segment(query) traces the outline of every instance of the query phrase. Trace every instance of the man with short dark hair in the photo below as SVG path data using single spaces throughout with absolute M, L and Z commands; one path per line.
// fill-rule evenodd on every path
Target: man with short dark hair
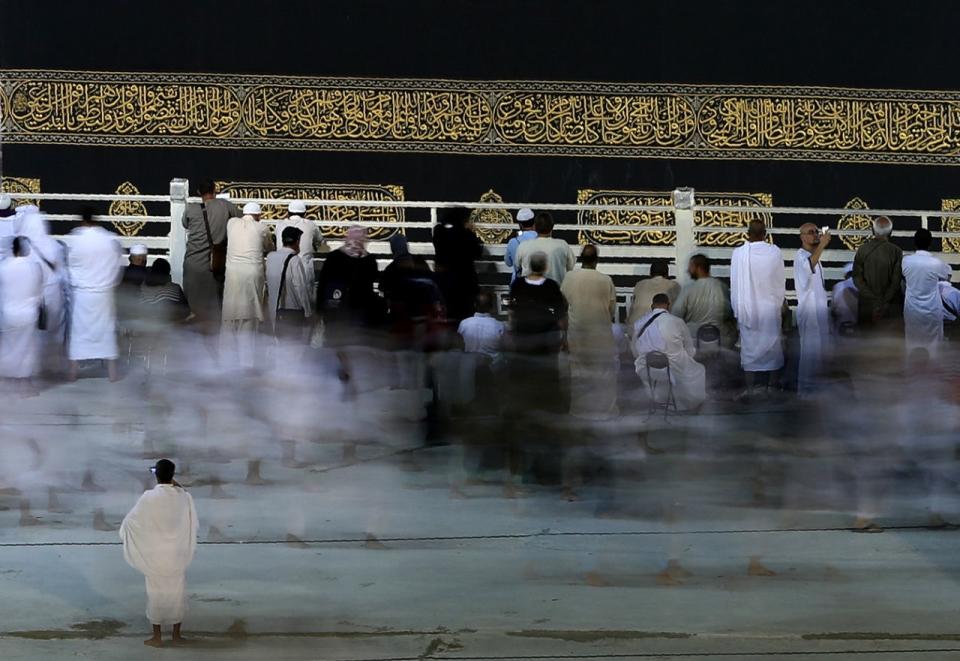
M 753 390 L 756 373 L 767 373 L 767 390 L 779 387 L 779 372 L 784 363 L 782 340 L 782 313 L 785 296 L 785 272 L 783 259 L 780 249 L 775 245 L 766 241 L 766 226 L 762 220 L 752 220 L 748 225 L 748 241 L 735 249 L 732 256 L 730 268 L 731 280 L 731 303 L 739 328 L 741 348 L 741 366 L 745 373 L 746 389 L 742 396 L 746 396 Z
M 493 297 L 488 291 L 480 291 L 476 297 L 475 303 L 476 313 L 472 316 L 461 321 L 458 328 L 458 333 L 463 340 L 465 352 L 484 354 L 493 361 L 499 360 L 505 329 L 505 324 L 493 316 Z
M 79 360 L 106 360 L 108 368 L 108 374 L 111 381 L 118 380 L 116 361 L 119 354 L 116 331 L 115 289 L 122 277 L 123 253 L 116 235 L 102 228 L 95 222 L 92 209 L 85 209 L 79 226 L 71 232 L 70 249 L 67 256 L 67 263 L 71 295 L 68 355 L 70 362 L 70 380 L 76 380 Z
M 143 493 L 121 524 L 119 534 L 123 543 L 124 557 L 128 564 L 144 574 L 147 594 L 147 618 L 152 623 L 153 634 L 144 645 L 161 647 L 161 626 L 173 625 L 172 643 L 183 643 L 181 627 L 186 608 L 185 572 L 193 558 L 197 542 L 198 521 L 192 497 L 174 480 L 175 464 L 167 459 L 161 459 L 152 468 L 158 483 L 154 488 Z
M 669 277 L 669 261 L 663 258 L 653 259 L 650 265 L 649 277 L 640 279 L 634 287 L 630 311 L 627 322 L 627 332 L 631 332 L 636 320 L 648 313 L 654 296 L 661 293 L 667 294 L 672 304 L 677 298 L 681 291 L 680 284 L 675 280 Z
M 617 415 L 617 357 L 612 325 L 616 310 L 616 290 L 611 277 L 598 271 L 599 253 L 595 245 L 585 245 L 581 253 L 582 268 L 569 272 L 561 287 L 561 291 L 568 304 L 567 344 L 570 357 L 571 389 L 570 414 L 586 418 L 607 419 Z
M 729 288 L 720 280 L 711 276 L 711 259 L 705 255 L 697 254 L 691 257 L 688 263 L 688 273 L 691 281 L 683 287 L 671 306 L 671 313 L 685 321 L 692 337 L 696 338 L 700 327 L 710 324 L 717 327 L 721 334 L 721 345 L 728 348 L 733 346 L 736 334 L 733 325 L 733 316 L 730 300 Z
M 567 273 L 574 268 L 576 261 L 572 248 L 566 241 L 552 237 L 554 222 L 551 215 L 546 212 L 539 212 L 534 221 L 534 227 L 537 234 L 536 238 L 522 242 L 517 250 L 516 260 L 521 267 L 522 276 L 528 276 L 532 274 L 531 257 L 537 253 L 543 253 L 547 261 L 547 269 L 543 275 L 561 285 Z
M 802 397 L 812 394 L 831 354 L 831 337 L 829 310 L 821 260 L 824 251 L 829 244 L 831 237 L 829 230 L 823 232 L 813 223 L 805 223 L 800 227 L 801 248 L 797 251 L 794 261 L 794 280 L 797 297 L 796 315 L 800 344 L 800 355 L 798 369 L 798 392 Z
M 654 296 L 650 311 L 635 322 L 632 348 L 634 353 L 636 374 L 643 379 L 647 380 L 647 353 L 658 352 L 665 354 L 669 362 L 671 382 L 676 405 L 679 410 L 697 410 L 706 398 L 706 372 L 704 366 L 694 360 L 696 349 L 686 325 L 682 320 L 670 313 L 670 300 L 667 294 L 659 293 Z M 665 383 L 665 378 L 658 378 L 652 373 L 651 377 L 662 387 Z M 657 397 L 666 397 L 662 393 Z
M 183 264 L 183 287 L 191 309 L 203 333 L 213 335 L 219 327 L 224 273 L 211 271 L 211 246 L 222 247 L 226 240 L 226 228 L 228 219 L 241 216 L 240 211 L 231 201 L 217 198 L 215 182 L 211 179 L 204 179 L 199 182 L 197 191 L 201 198 L 200 204 L 188 204 L 180 224 L 186 229 L 186 245 Z
M 312 317 L 312 298 L 305 269 L 301 260 L 297 258 L 302 236 L 301 230 L 294 226 L 287 226 L 281 234 L 282 246 L 266 256 L 266 275 L 268 294 L 268 315 L 273 323 L 274 333 L 278 340 L 287 340 L 297 343 L 305 343 L 306 337 L 304 333 L 307 326 L 307 320 Z
M 936 356 L 943 338 L 943 328 L 944 310 L 941 298 L 939 283 L 943 281 L 949 282 L 952 274 L 951 267 L 928 251 L 932 243 L 932 235 L 925 227 L 916 231 L 914 238 L 916 253 L 902 257 L 902 271 L 905 284 L 904 313 L 906 348 L 908 356 L 914 349 L 925 348 L 931 358 Z

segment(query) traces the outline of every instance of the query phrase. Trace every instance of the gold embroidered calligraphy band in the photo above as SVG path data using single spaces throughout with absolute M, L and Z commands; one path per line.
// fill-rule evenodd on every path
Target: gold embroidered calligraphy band
M 960 165 L 960 92 L 796 87 L 501 81 L 475 81 L 56 71 L 48 70 L 0 70 L 0 122 L 7 142 L 59 144 L 424 152 L 502 155 L 522 154 L 662 158 L 801 160 Z
M 392 184 L 352 184 L 229 182 L 219 181 L 217 185 L 219 192 L 228 194 L 234 198 L 343 200 L 345 206 L 326 206 L 308 205 L 304 217 L 313 220 L 402 223 L 405 217 L 403 207 L 358 207 L 349 205 L 350 200 L 375 201 L 403 201 L 405 197 L 404 187 Z M 287 216 L 286 204 L 264 204 L 262 219 L 277 220 Z M 368 237 L 373 240 L 384 240 L 403 232 L 402 228 L 376 227 L 368 229 Z M 327 227 L 320 228 L 326 238 L 341 238 L 346 234 L 347 226 Z
M 668 226 L 673 224 L 672 214 L 664 211 L 579 211 L 577 223 L 585 227 L 578 235 L 580 244 L 621 245 L 671 245 L 676 241 L 675 232 L 668 230 L 630 230 L 631 225 Z M 772 195 L 768 193 L 723 193 L 697 192 L 698 203 L 711 206 L 731 206 L 731 211 L 697 211 L 694 217 L 698 246 L 733 247 L 740 245 L 746 238 L 746 232 L 710 232 L 711 228 L 746 228 L 750 221 L 756 218 L 763 220 L 767 226 L 772 226 L 772 215 L 763 213 L 736 211 L 736 206 L 772 206 Z M 658 206 L 672 204 L 672 193 L 667 191 L 632 191 L 583 189 L 578 191 L 577 204 Z M 624 225 L 624 230 L 590 230 L 589 225 Z

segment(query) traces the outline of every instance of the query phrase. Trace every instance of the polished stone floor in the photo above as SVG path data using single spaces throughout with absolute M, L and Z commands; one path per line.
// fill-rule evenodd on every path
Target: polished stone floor
M 833 418 L 814 412 L 825 406 L 848 416 L 864 412 L 777 396 L 743 404 L 712 404 L 700 415 L 649 419 L 639 403 L 615 423 L 559 422 L 570 443 L 550 445 L 551 429 L 532 444 L 532 456 L 576 458 L 577 500 L 565 499 L 547 460 L 543 484 L 525 483 L 518 498 L 504 498 L 497 448 L 464 450 L 459 442 L 425 448 L 415 404 L 422 395 L 368 379 L 347 399 L 333 372 L 318 372 L 274 381 L 238 376 L 227 385 L 211 377 L 156 376 L 146 385 L 137 371 L 111 385 L 92 370 L 78 382 L 45 387 L 38 397 L 3 399 L 0 477 L 0 659 L 142 659 L 169 655 L 193 659 L 384 659 L 845 658 L 960 659 L 958 531 L 932 528 L 927 465 L 889 438 L 866 448 L 825 430 Z M 146 649 L 143 579 L 124 562 L 114 527 L 149 481 L 148 467 L 157 456 L 173 457 L 195 499 L 201 523 L 200 546 L 188 576 L 190 611 L 184 626 L 190 645 L 158 650 Z M 937 511 L 948 518 L 960 511 L 952 476 L 954 439 L 940 440 L 951 447 Z M 284 464 L 282 438 L 297 424 L 322 430 L 296 447 L 298 465 Z M 882 534 L 852 533 L 854 517 L 864 509 L 864 492 Z M 247 460 L 260 459 L 263 484 L 246 485 Z

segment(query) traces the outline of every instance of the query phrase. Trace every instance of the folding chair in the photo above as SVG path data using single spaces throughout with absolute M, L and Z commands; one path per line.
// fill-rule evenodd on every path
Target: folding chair
M 705 359 L 710 359 L 714 357 L 719 353 L 721 336 L 719 328 L 715 325 L 711 324 L 705 324 L 700 326 L 697 332 L 696 337 L 697 358 Z
M 671 410 L 675 413 L 678 411 L 676 403 L 673 393 L 672 376 L 668 357 L 664 353 L 657 351 L 649 351 L 645 356 L 647 379 L 648 386 L 650 391 L 651 403 L 648 413 L 648 419 L 659 409 L 662 407 L 664 412 L 664 419 L 666 420 Z M 651 370 L 665 370 L 667 378 L 667 399 L 663 402 L 657 402 L 656 395 L 656 383 L 653 379 Z

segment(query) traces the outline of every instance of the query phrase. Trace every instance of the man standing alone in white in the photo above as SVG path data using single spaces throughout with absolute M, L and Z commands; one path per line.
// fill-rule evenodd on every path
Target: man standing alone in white
M 109 379 L 114 382 L 118 378 L 116 362 L 118 355 L 116 332 L 116 311 L 114 291 L 122 276 L 124 264 L 123 251 L 115 235 L 95 224 L 91 210 L 84 210 L 80 227 L 71 232 L 67 262 L 71 294 L 68 355 L 70 362 L 70 380 L 77 379 L 78 361 L 99 359 L 107 361 Z
M 950 281 L 952 272 L 950 266 L 928 252 L 932 242 L 932 236 L 929 230 L 921 228 L 916 231 L 914 238 L 916 253 L 902 257 L 902 272 L 905 283 L 904 310 L 905 334 L 907 356 L 915 348 L 925 348 L 931 357 L 935 357 L 943 338 L 943 321 L 944 315 L 939 283 L 943 281 Z
M 152 489 L 144 492 L 122 522 L 119 533 L 124 549 L 124 557 L 128 564 L 144 574 L 147 594 L 146 616 L 152 625 L 153 635 L 143 644 L 161 647 L 161 626 L 173 625 L 173 644 L 182 643 L 181 628 L 186 608 L 185 571 L 192 562 L 197 542 L 198 521 L 192 497 L 174 480 L 175 466 L 170 460 L 160 459 L 152 469 L 158 484 Z
M 227 249 L 221 336 L 221 357 L 228 365 L 236 362 L 240 367 L 253 368 L 255 360 L 255 344 L 258 325 L 265 320 L 265 284 L 264 255 L 270 248 L 270 236 L 259 222 L 261 211 L 260 204 L 248 202 L 243 209 L 243 218 L 229 218 L 227 225 Z
M 778 247 L 766 241 L 766 228 L 762 221 L 754 220 L 749 223 L 747 242 L 734 250 L 731 261 L 731 304 L 738 323 L 741 341 L 741 366 L 745 373 L 747 394 L 753 389 L 756 372 L 766 372 L 768 376 L 767 388 L 776 387 L 778 383 L 778 373 L 784 362 L 781 335 L 782 319 L 781 315 L 785 296 L 785 273 L 782 255 Z
M 831 237 L 828 230 L 821 237 L 820 230 L 812 223 L 805 223 L 800 229 L 802 247 L 797 251 L 794 261 L 794 281 L 798 300 L 796 312 L 800 339 L 800 356 L 798 374 L 798 392 L 801 396 L 814 391 L 817 376 L 821 373 L 829 355 L 830 347 L 830 318 L 821 262 L 822 255 L 829 243 Z

